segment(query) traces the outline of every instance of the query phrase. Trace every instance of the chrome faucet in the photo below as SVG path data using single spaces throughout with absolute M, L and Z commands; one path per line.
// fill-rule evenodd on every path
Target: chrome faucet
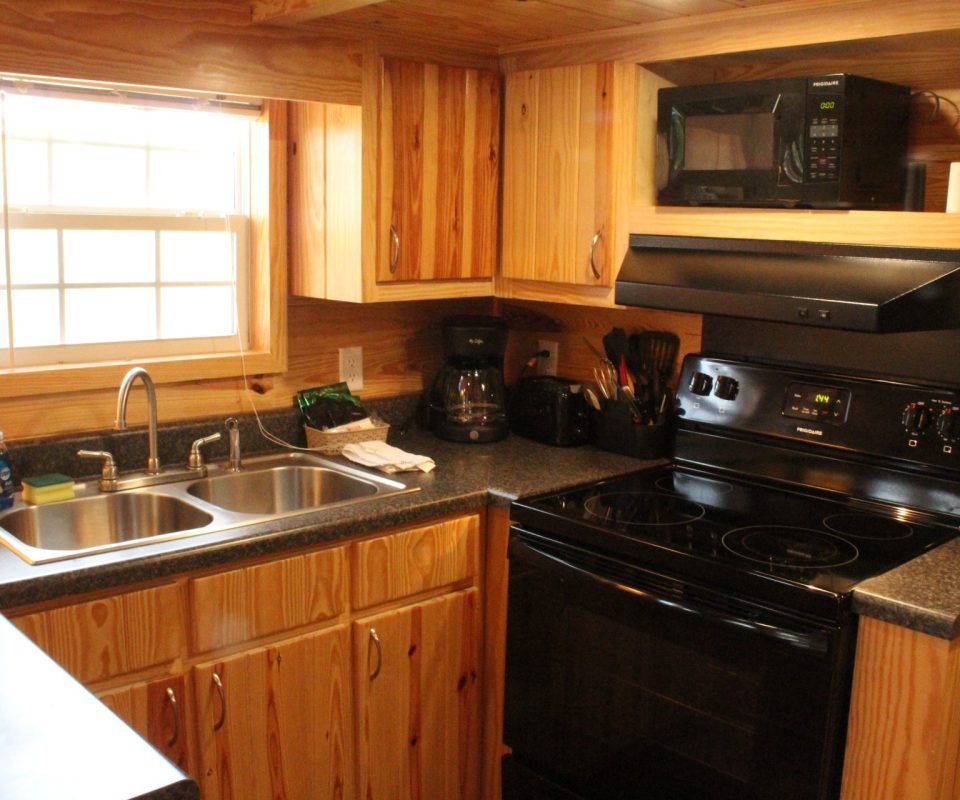
M 232 472 L 238 472 L 242 468 L 240 448 L 240 441 L 239 424 L 237 419 L 230 417 L 225 422 L 225 426 L 228 434 L 229 450 L 229 470 Z
M 148 458 L 146 470 L 146 475 L 158 475 L 161 471 L 158 455 L 157 410 L 157 403 L 155 386 L 146 369 L 138 366 L 128 371 L 124 377 L 119 388 L 115 428 L 119 430 L 127 430 L 126 411 L 129 392 L 136 379 L 140 378 L 146 390 L 149 411 L 148 428 Z

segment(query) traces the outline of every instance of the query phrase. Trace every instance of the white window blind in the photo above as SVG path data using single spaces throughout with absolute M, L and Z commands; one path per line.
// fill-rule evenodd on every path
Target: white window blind
M 229 113 L 229 105 L 165 96 L 132 95 L 88 88 L 34 87 L 24 93 L 19 84 L 0 83 L 0 131 L 4 236 L 0 256 L 0 357 L 9 367 L 225 352 L 247 344 L 250 114 Z

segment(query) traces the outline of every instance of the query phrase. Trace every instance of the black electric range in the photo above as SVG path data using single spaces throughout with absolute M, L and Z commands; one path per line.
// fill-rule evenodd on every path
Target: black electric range
M 955 389 L 702 356 L 686 357 L 679 384 L 675 452 L 669 465 L 611 480 L 516 501 L 511 510 L 504 742 L 513 750 L 503 763 L 503 798 L 713 800 L 835 800 L 839 795 L 857 626 L 851 598 L 855 586 L 957 536 L 960 519 L 960 394 Z

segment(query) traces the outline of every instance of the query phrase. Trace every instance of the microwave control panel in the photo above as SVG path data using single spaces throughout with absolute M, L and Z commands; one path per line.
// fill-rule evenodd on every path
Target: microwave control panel
M 840 141 L 843 112 L 843 95 L 836 93 L 820 93 L 809 87 L 807 95 L 805 121 L 806 150 L 804 167 L 805 173 L 805 181 L 817 183 L 837 181 L 839 176 L 841 152 Z

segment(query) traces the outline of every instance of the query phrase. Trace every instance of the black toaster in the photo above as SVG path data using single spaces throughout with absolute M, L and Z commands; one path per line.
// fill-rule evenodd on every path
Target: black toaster
M 513 433 L 547 444 L 560 446 L 579 445 L 587 442 L 589 435 L 589 423 L 586 400 L 581 393 L 579 384 L 566 378 L 551 376 L 528 376 L 520 379 L 516 385 L 510 406 L 510 426 Z

